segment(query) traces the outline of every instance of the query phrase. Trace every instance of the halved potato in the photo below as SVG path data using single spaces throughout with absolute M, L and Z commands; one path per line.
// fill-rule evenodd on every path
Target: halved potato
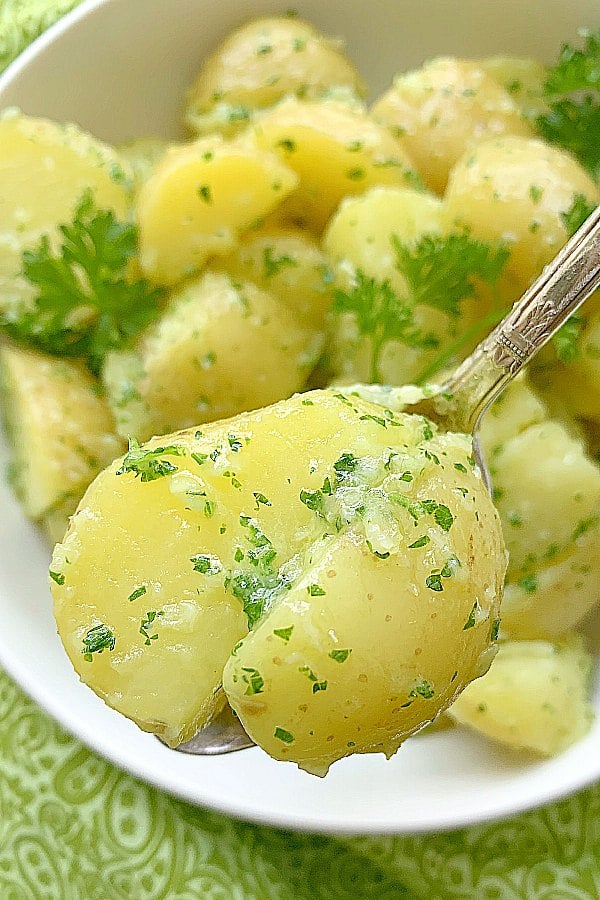
M 173 745 L 191 736 L 220 707 L 223 670 L 232 651 L 236 654 L 227 669 L 227 689 L 246 726 L 267 751 L 321 772 L 340 755 L 375 749 L 391 753 L 402 739 L 445 707 L 465 683 L 483 672 L 491 660 L 505 560 L 499 523 L 483 483 L 469 461 L 472 443 L 464 435 L 441 435 L 423 418 L 399 414 L 331 390 L 311 392 L 252 413 L 155 439 L 106 469 L 88 490 L 64 540 L 54 551 L 52 589 L 59 632 L 76 671 L 106 702 Z M 308 667 L 320 677 L 327 670 L 330 688 L 316 693 Z M 277 727 L 295 733 L 289 746 L 274 734 Z M 235 692 L 234 667 L 240 664 L 243 685 Z M 307 692 L 308 712 L 297 709 Z M 235 645 L 253 627 L 248 643 Z M 330 715 L 332 731 L 323 731 Z

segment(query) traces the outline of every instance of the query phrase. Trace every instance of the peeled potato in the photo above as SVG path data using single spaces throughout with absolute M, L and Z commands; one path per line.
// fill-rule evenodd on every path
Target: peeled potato
M 476 62 L 449 57 L 431 60 L 420 69 L 397 76 L 392 87 L 377 101 L 372 110 L 373 117 L 402 139 L 429 188 L 439 193 L 444 193 L 449 172 L 465 151 L 490 138 L 511 134 L 531 137 L 533 132 L 521 109 L 506 90 Z
M 0 399 L 13 455 L 11 468 L 13 484 L 27 515 L 34 520 L 53 519 L 56 510 L 63 523 L 74 510 L 85 489 L 100 470 L 122 452 L 124 444 L 114 433 L 114 423 L 106 402 L 99 394 L 97 381 L 77 362 L 52 357 L 6 343 L 0 346 Z
M 91 191 L 97 207 L 112 210 L 119 219 L 127 215 L 130 202 L 131 175 L 127 166 L 114 150 L 72 125 L 63 126 L 45 119 L 33 118 L 9 109 L 0 118 L 0 309 L 17 306 L 32 299 L 34 295 L 32 285 L 21 276 L 23 251 L 37 246 L 42 235 L 48 234 L 53 246 L 59 237 L 58 226 L 71 222 L 75 210 L 86 191 Z
M 376 184 L 403 186 L 414 184 L 418 175 L 408 153 L 399 141 L 393 138 L 386 129 L 361 112 L 335 102 L 310 102 L 288 99 L 257 119 L 252 132 L 253 139 L 260 149 L 277 152 L 282 160 L 297 173 L 299 180 L 298 188 L 285 204 L 285 212 L 290 220 L 299 221 L 318 232 L 322 230 L 344 196 L 361 194 Z
M 391 754 L 403 739 L 446 707 L 466 683 L 484 671 L 492 658 L 505 555 L 498 520 L 483 483 L 470 462 L 471 440 L 461 435 L 439 435 L 423 417 L 397 415 L 374 404 L 330 390 L 315 391 L 233 419 L 155 439 L 105 470 L 88 490 L 64 540 L 54 551 L 52 588 L 59 633 L 76 671 L 106 702 L 174 746 L 192 735 L 220 706 L 224 666 L 227 691 L 245 726 L 266 751 L 322 773 L 334 759 L 352 752 L 378 750 Z M 329 685 L 317 692 L 307 666 Z M 279 727 L 294 735 L 287 744 L 274 734 Z
M 469 726 L 483 735 L 511 747 L 522 748 L 544 756 L 550 756 L 560 753 L 585 736 L 593 720 L 593 709 L 589 700 L 589 679 L 593 662 L 577 638 L 555 643 L 540 641 L 509 641 L 499 646 L 497 655 L 489 671 L 467 687 L 449 710 L 449 715 L 458 723 Z
M 598 189 L 589 175 L 570 154 L 541 140 L 508 136 L 483 143 L 463 155 L 450 174 L 445 202 L 449 225 L 464 227 L 475 237 L 485 241 L 504 241 L 511 252 L 505 271 L 514 277 L 523 292 L 570 237 L 562 217 L 569 211 L 578 195 L 582 195 L 589 202 L 598 202 Z
M 234 247 L 239 233 L 273 210 L 287 194 L 297 186 L 297 176 L 273 154 L 250 147 L 223 142 L 219 137 L 212 137 L 168 150 L 140 191 L 137 210 L 140 241 L 140 264 L 147 277 L 157 283 L 171 285 L 197 272 L 210 256 L 227 254 Z
M 108 398 L 120 434 L 146 440 L 154 434 L 160 434 L 256 408 L 289 396 L 302 388 L 318 358 L 323 341 L 316 331 L 306 325 L 276 297 L 247 281 L 234 281 L 227 274 L 208 272 L 173 293 L 168 309 L 137 340 L 135 349 L 109 352 L 102 374 Z
M 292 17 L 270 17 L 256 19 L 231 33 L 206 61 L 189 92 L 185 121 L 192 131 L 202 134 L 218 131 L 229 136 L 247 125 L 255 111 L 272 105 L 286 96 L 293 95 L 309 100 L 346 91 L 351 98 L 364 94 L 364 87 L 356 69 L 340 50 L 340 43 L 326 38 L 307 22 Z

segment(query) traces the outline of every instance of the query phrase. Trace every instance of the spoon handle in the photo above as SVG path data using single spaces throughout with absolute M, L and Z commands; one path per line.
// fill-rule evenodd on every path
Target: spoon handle
M 493 331 L 482 341 L 442 387 L 444 395 L 452 395 L 453 423 L 456 428 L 469 433 L 474 430 L 482 414 L 503 389 L 560 328 L 565 322 L 600 285 L 600 207 L 598 207 Z

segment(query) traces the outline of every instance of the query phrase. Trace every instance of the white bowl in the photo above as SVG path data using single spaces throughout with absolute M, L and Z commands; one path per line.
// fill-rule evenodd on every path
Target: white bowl
M 137 776 L 187 800 L 251 820 L 290 828 L 338 832 L 413 832 L 451 828 L 504 816 L 554 799 L 600 778 L 600 682 L 595 686 L 598 721 L 587 738 L 556 759 L 540 762 L 498 749 L 464 730 L 435 733 L 411 739 L 389 763 L 381 757 L 352 757 L 335 765 L 325 780 L 316 779 L 288 764 L 274 762 L 258 749 L 218 758 L 200 758 L 174 753 L 109 709 L 78 681 L 56 635 L 46 578 L 49 551 L 43 539 L 24 519 L 6 484 L 0 484 L 0 665 L 61 724 L 89 746 Z M 147 134 L 179 135 L 183 93 L 206 54 L 231 27 L 260 14 L 281 12 L 286 6 L 272 0 L 97 0 L 85 3 L 31 46 L 0 79 L 0 106 L 19 105 L 25 112 L 77 123 L 103 139 L 116 143 Z M 370 0 L 300 0 L 292 5 L 328 33 L 342 35 L 374 92 L 386 87 L 394 73 L 438 54 L 480 55 L 511 52 L 552 61 L 562 41 L 573 39 L 578 26 L 600 27 L 599 0 Z

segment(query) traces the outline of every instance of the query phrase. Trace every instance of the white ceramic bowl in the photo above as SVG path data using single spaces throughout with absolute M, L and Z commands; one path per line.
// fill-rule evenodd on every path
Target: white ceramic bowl
M 435 733 L 410 740 L 389 763 L 381 757 L 352 757 L 335 765 L 326 780 L 314 779 L 289 764 L 274 762 L 258 749 L 219 758 L 197 758 L 174 753 L 109 709 L 77 680 L 56 635 L 46 580 L 49 552 L 44 541 L 24 519 L 6 484 L 0 486 L 0 664 L 57 720 L 89 746 L 137 776 L 190 801 L 249 819 L 284 827 L 333 832 L 413 832 L 450 828 L 507 815 L 554 799 L 600 778 L 600 682 L 596 686 L 597 723 L 587 738 L 556 759 L 538 762 L 497 748 L 463 730 Z M 28 49 L 0 80 L 0 106 L 19 105 L 25 112 L 76 122 L 104 140 L 117 142 L 148 134 L 179 135 L 183 93 L 205 55 L 232 26 L 259 14 L 281 12 L 286 6 L 272 0 L 97 0 L 85 3 Z M 563 40 L 573 39 L 578 26 L 600 27 L 599 0 L 388 0 L 291 0 L 299 12 L 329 33 L 345 36 L 351 54 L 375 92 L 385 87 L 394 73 L 440 53 L 476 56 L 497 53 L 530 55 L 551 61 Z

